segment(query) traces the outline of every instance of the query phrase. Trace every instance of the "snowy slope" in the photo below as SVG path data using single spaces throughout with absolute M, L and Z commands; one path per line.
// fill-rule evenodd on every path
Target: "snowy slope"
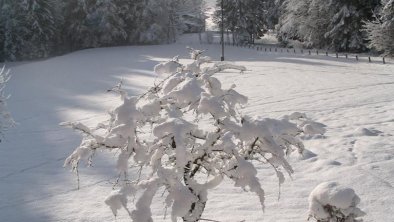
M 392 221 L 394 208 L 394 98 L 394 65 L 362 62 L 314 56 L 308 57 L 272 53 L 267 55 L 249 49 L 229 47 L 226 51 L 226 59 L 248 67 L 248 71 L 243 74 L 233 71 L 220 74 L 219 78 L 227 85 L 237 84 L 237 90 L 250 98 L 249 104 L 243 113 L 275 118 L 296 111 L 305 112 L 315 120 L 327 124 L 328 131 L 325 137 L 305 140 L 306 147 L 313 152 L 303 157 L 293 155 L 290 162 L 295 168 L 293 179 L 288 178 L 281 190 L 281 197 L 278 202 L 278 183 L 273 171 L 260 168 L 261 182 L 267 193 L 266 212 L 262 212 L 257 197 L 232 187 L 229 181 L 209 194 L 209 200 L 204 218 L 227 222 L 246 221 L 307 221 L 308 195 L 318 183 L 333 180 L 352 187 L 361 198 L 361 207 L 367 214 L 365 221 Z M 100 153 L 96 157 L 96 163 L 93 168 L 81 168 L 81 189 L 76 191 L 76 177 L 66 169 L 62 168 L 64 159 L 80 141 L 79 135 L 57 125 L 61 122 L 77 120 L 93 125 L 104 117 L 106 111 L 119 101 L 116 96 L 105 92 L 123 78 L 127 89 L 132 94 L 140 94 L 157 79 L 152 70 L 155 64 L 179 54 L 181 58 L 188 58 L 184 43 L 175 45 L 123 47 L 84 50 L 63 56 L 36 62 L 6 64 L 11 70 L 12 78 L 7 89 L 12 96 L 9 102 L 9 107 L 19 125 L 8 132 L 0 147 L 0 221 L 114 221 L 111 211 L 103 202 L 110 191 L 115 177 L 113 154 Z M 153 212 L 157 221 L 170 221 L 169 217 L 164 220 L 163 200 L 157 196 Z M 208 49 L 208 55 L 218 59 L 220 50 L 217 45 L 195 45 L 203 49 Z M 123 210 L 116 221 L 127 221 L 127 213 Z

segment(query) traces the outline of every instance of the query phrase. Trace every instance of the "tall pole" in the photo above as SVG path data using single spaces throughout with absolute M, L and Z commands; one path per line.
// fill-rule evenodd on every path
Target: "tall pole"
M 222 52 L 221 61 L 224 61 L 224 8 L 223 10 L 224 6 L 224 0 L 221 0 L 221 38 Z

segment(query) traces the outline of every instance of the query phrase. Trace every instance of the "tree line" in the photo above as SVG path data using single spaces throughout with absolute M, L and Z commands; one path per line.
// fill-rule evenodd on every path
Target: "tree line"
M 156 44 L 173 42 L 178 34 L 187 31 L 198 31 L 204 28 L 204 17 L 201 13 L 204 5 L 202 0 L 134 0 L 130 1 L 118 0 L 69 0 L 65 1 L 59 0 L 0 0 L 0 61 L 12 61 L 46 57 L 86 48 L 138 44 Z
M 174 42 L 177 35 L 186 31 L 201 31 L 205 28 L 204 4 L 204 0 L 135 0 L 131 1 L 113 0 L 0 0 L 0 61 L 13 61 L 47 57 L 86 48 L 127 45 L 134 44 L 157 44 Z M 389 55 L 394 55 L 394 0 L 235 0 L 223 0 L 224 26 L 226 30 L 233 33 L 234 41 L 245 41 L 252 42 L 264 35 L 267 30 L 276 30 L 277 36 L 280 42 L 285 45 L 289 45 L 295 41 L 300 41 L 305 47 L 358 52 L 366 51 L 371 49 Z M 221 25 L 221 0 L 218 0 L 214 20 L 217 24 Z
M 296 40 L 301 42 L 305 48 L 321 48 L 339 51 L 362 52 L 372 49 L 385 55 L 394 55 L 394 0 L 282 0 L 223 0 L 224 25 L 225 29 L 234 33 L 233 37 L 235 41 L 247 41 L 253 43 L 255 39 L 263 36 L 265 32 L 271 29 L 276 31 L 278 39 L 283 45 L 289 45 Z M 221 6 L 222 0 L 218 0 L 215 15 L 215 21 L 221 27 Z

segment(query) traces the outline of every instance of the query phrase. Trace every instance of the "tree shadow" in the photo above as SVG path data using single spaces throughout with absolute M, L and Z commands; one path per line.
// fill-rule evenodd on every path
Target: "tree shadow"
M 10 63 L 12 79 L 7 87 L 7 92 L 13 96 L 9 101 L 9 106 L 14 118 L 18 123 L 17 127 L 8 131 L 5 139 L 0 146 L 0 215 L 7 221 L 29 221 L 38 222 L 45 221 L 68 220 L 74 217 L 78 221 L 78 210 L 85 211 L 99 209 L 106 212 L 107 208 L 104 203 L 104 198 L 110 191 L 116 176 L 114 154 L 102 153 L 97 153 L 93 167 L 89 168 L 82 166 L 80 171 L 81 183 L 81 190 L 76 190 L 76 179 L 75 175 L 62 167 L 64 160 L 81 141 L 81 136 L 70 129 L 59 126 L 59 122 L 70 121 L 81 121 L 87 124 L 95 124 L 101 120 L 106 119 L 106 111 L 119 102 L 119 96 L 105 92 L 114 86 L 122 79 L 125 83 L 125 88 L 130 95 L 138 95 L 145 91 L 155 80 L 156 76 L 153 72 L 153 68 L 158 62 L 144 56 L 145 49 L 141 47 L 126 47 L 90 50 L 85 50 L 50 59 L 14 65 Z M 90 196 L 86 203 L 79 203 L 86 196 Z M 108 210 L 108 219 L 112 219 L 112 214 Z M 93 193 L 100 191 L 100 196 Z M 150 54 L 156 51 L 152 48 Z

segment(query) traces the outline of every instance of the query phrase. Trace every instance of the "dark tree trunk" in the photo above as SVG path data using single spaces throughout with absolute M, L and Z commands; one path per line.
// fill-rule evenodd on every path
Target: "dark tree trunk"
M 198 201 L 192 204 L 188 214 L 182 218 L 184 222 L 196 222 L 200 219 L 205 208 L 206 202 L 206 201 L 201 200 L 203 199 L 201 195 L 196 195 Z
M 189 185 L 189 180 L 195 176 L 195 171 L 194 173 L 190 171 L 192 164 L 192 162 L 188 162 L 188 163 L 184 169 L 184 180 L 185 184 L 193 195 L 195 196 L 197 201 L 193 203 L 192 204 L 187 215 L 186 215 L 182 218 L 184 222 L 197 222 L 201 218 L 202 214 L 204 211 L 207 199 L 207 190 L 200 190 L 198 191 Z M 194 168 L 197 169 L 199 168 Z

